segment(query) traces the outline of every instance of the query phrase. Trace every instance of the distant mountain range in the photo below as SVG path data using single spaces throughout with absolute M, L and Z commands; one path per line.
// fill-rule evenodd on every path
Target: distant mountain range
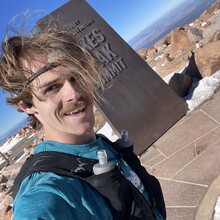
M 12 128 L 2 135 L 0 137 L 0 144 L 4 143 L 7 139 L 7 138 L 11 137 L 11 136 L 16 134 L 16 132 L 17 134 L 19 130 L 24 127 L 28 124 L 28 119 L 26 118 L 24 119 L 20 122 L 12 127 Z
M 189 24 L 196 19 L 215 2 L 217 1 L 215 0 L 195 0 L 191 1 L 185 1 L 176 8 L 170 11 L 141 32 L 137 35 L 131 40 L 128 43 L 133 49 L 137 51 L 137 50 L 145 48 L 149 48 L 152 46 L 160 39 L 164 36 L 168 34 L 174 29 L 178 27 L 184 26 L 185 24 Z

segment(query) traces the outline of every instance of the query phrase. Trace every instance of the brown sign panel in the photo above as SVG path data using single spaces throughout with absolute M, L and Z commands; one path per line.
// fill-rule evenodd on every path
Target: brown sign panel
M 96 106 L 101 112 L 116 133 L 119 134 L 121 130 L 127 130 L 135 145 L 135 153 L 139 155 L 144 151 L 186 113 L 187 109 L 187 105 L 153 70 L 104 20 L 85 0 L 72 0 L 50 14 L 53 17 L 58 18 L 63 24 L 71 29 L 72 33 L 80 38 L 85 48 L 94 51 L 97 57 L 104 66 L 103 78 L 107 84 L 113 78 L 113 85 L 105 91 L 103 95 L 106 101 L 100 103 L 96 103 Z M 49 17 L 49 15 L 38 22 L 46 22 Z

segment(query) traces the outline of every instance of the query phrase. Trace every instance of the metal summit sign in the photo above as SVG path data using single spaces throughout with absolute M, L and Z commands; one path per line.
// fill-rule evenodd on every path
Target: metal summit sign
M 187 112 L 187 105 L 154 71 L 104 20 L 85 0 L 71 0 L 50 14 L 39 21 L 38 24 L 42 22 L 46 22 L 51 16 L 58 19 L 67 27 L 71 30 L 73 35 L 75 35 L 79 38 L 86 49 L 94 51 L 95 54 L 104 67 L 103 80 L 107 84 L 113 79 L 113 85 L 108 89 L 106 89 L 103 95 L 105 100 L 95 104 L 116 133 L 120 134 L 121 130 L 127 130 L 135 146 L 134 150 L 137 155 L 142 153 Z

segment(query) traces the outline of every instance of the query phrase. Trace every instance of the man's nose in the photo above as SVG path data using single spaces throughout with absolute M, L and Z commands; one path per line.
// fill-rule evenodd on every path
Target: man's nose
M 77 83 L 75 82 L 70 81 L 66 81 L 63 87 L 63 97 L 65 102 L 77 101 L 80 97 L 81 95 L 79 87 Z

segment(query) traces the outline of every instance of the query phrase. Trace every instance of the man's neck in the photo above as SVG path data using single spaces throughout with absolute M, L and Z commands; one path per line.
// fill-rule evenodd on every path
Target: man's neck
M 49 140 L 58 142 L 68 144 L 73 144 L 77 145 L 90 143 L 96 139 L 96 136 L 94 131 L 92 131 L 82 135 L 65 134 L 61 134 L 51 135 L 50 133 L 46 132 L 45 131 L 45 135 L 44 140 Z

